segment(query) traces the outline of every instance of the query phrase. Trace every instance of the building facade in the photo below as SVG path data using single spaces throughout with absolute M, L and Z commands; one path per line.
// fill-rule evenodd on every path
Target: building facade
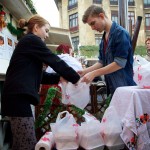
M 60 17 L 60 27 L 63 28 L 69 29 L 70 31 L 72 42 L 74 49 L 78 49 L 78 46 L 93 45 L 98 45 L 100 42 L 102 35 L 103 34 L 92 30 L 91 27 L 86 24 L 85 25 L 82 21 L 82 17 L 84 13 L 84 12 L 89 6 L 93 4 L 98 5 L 104 8 L 105 11 L 108 18 L 114 21 L 118 22 L 118 0 L 55 0 L 57 6 L 59 11 Z M 128 0 L 128 19 L 132 20 L 132 32 L 134 32 L 137 16 L 142 16 L 142 21 L 138 37 L 137 44 L 138 45 L 144 45 L 145 43 L 145 39 L 150 36 L 150 0 Z

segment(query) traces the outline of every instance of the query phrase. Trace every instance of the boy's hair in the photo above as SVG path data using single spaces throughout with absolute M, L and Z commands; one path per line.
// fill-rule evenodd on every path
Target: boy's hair
M 87 23 L 88 18 L 91 16 L 94 17 L 92 16 L 97 16 L 101 13 L 102 13 L 106 16 L 105 12 L 102 7 L 97 6 L 95 5 L 91 5 L 91 6 L 87 8 L 87 9 L 84 13 L 84 14 L 82 18 L 83 23 Z

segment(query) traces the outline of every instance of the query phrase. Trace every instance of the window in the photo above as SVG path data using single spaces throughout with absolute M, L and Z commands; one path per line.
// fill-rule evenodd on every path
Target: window
M 118 0 L 110 0 L 110 5 L 118 5 Z
M 134 6 L 135 4 L 134 0 L 128 0 L 128 5 L 130 6 Z
M 111 20 L 116 22 L 117 24 L 118 22 L 118 11 L 111 11 Z
M 150 8 L 150 0 L 144 0 L 144 8 Z
M 99 35 L 95 35 L 95 45 L 99 45 L 101 41 L 102 37 Z
M 93 0 L 93 3 L 96 4 L 102 4 L 102 0 Z
M 145 28 L 146 30 L 150 30 L 150 12 L 149 14 L 145 14 Z
M 78 30 L 78 13 L 76 13 L 69 16 L 69 25 L 70 31 L 74 31 Z
M 79 37 L 72 37 L 71 40 L 72 38 L 72 42 L 74 49 L 74 50 L 78 50 L 79 41 Z
M 69 0 L 68 3 L 68 10 L 72 9 L 73 8 L 77 7 L 77 0 Z
M 132 29 L 134 29 L 135 25 L 135 13 L 134 12 L 130 12 L 129 10 L 128 15 L 128 20 L 130 20 L 131 18 L 132 22 Z

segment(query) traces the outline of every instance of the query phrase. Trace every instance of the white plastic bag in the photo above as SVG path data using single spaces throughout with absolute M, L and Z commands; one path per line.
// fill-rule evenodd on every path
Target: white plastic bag
M 46 150 L 51 150 L 52 146 L 53 148 L 54 142 L 54 138 L 52 132 L 46 132 L 41 138 L 38 142 L 35 147 L 35 150 L 41 150 L 39 149 L 44 148 Z
M 148 61 L 143 57 L 139 55 L 134 55 L 134 59 L 133 68 L 140 65 L 144 65 L 148 63 Z
M 75 85 L 69 82 L 67 83 L 63 83 L 61 84 L 62 92 L 62 103 L 67 104 L 72 104 L 82 109 L 84 109 L 86 107 L 90 100 L 90 95 L 89 84 L 87 84 L 84 82 L 79 82 L 78 85 Z
M 51 128 L 54 135 L 55 142 L 56 144 L 56 148 L 59 150 L 64 150 L 77 149 L 79 146 L 78 129 L 78 125 L 77 125 L 75 120 L 72 114 L 71 115 L 68 111 L 64 111 L 60 113 L 59 113 L 56 120 L 56 123 L 51 124 Z M 63 115 L 66 114 L 65 117 L 61 118 L 62 114 Z
M 150 88 L 150 63 L 147 63 L 147 64 L 136 66 L 138 67 L 134 67 L 134 80 L 137 84 L 139 87 L 144 88 Z
M 73 57 L 68 54 L 62 54 L 57 56 L 59 57 L 63 60 L 71 67 L 76 71 L 81 70 L 83 69 L 81 64 L 77 59 Z M 51 73 L 55 73 L 55 72 L 49 65 L 46 70 L 46 72 Z
M 98 148 L 98 150 L 103 150 L 104 148 L 104 142 L 102 137 L 100 133 L 100 121 L 99 121 L 93 116 L 88 113 L 86 113 L 86 114 L 82 116 L 85 118 L 86 122 L 81 123 L 81 126 L 79 128 L 80 146 L 87 150 L 89 150 L 93 149 Z
M 85 122 L 90 122 L 92 120 L 97 120 L 97 118 L 91 114 L 87 112 L 85 112 L 83 116 L 85 118 Z
M 121 120 L 119 120 L 119 116 L 118 116 L 116 111 L 114 107 L 113 106 L 109 106 L 106 110 L 102 119 L 100 126 L 100 131 L 102 136 L 104 140 L 105 145 L 111 150 L 119 150 L 123 148 L 124 148 L 124 143 L 121 138 L 120 135 L 122 131 L 121 122 Z

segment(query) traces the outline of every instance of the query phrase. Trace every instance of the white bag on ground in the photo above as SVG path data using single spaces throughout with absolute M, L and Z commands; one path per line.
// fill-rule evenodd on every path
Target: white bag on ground
M 77 149 L 79 146 L 78 129 L 78 125 L 77 125 L 75 120 L 72 114 L 71 115 L 68 111 L 64 111 L 64 112 L 59 113 L 56 120 L 56 123 L 51 124 L 51 128 L 54 135 L 55 142 L 56 144 L 56 148 L 59 150 L 64 150 Z M 66 113 L 65 117 L 61 118 L 62 115 L 64 114 Z
M 136 66 L 138 67 L 134 67 L 134 80 L 139 87 L 144 88 L 150 88 L 150 63 L 147 63 L 147 64 Z
M 82 109 L 84 109 L 86 107 L 90 100 L 90 93 L 89 84 L 87 84 L 84 82 L 79 82 L 78 85 L 75 85 L 69 82 L 67 83 L 63 83 L 61 84 L 62 92 L 62 103 L 67 104 L 72 104 Z
M 106 110 L 103 117 L 101 123 L 100 128 L 101 132 L 100 130 L 102 136 L 104 140 L 105 145 L 107 146 L 109 150 L 119 150 L 123 148 L 124 148 L 124 143 L 121 138 L 120 135 L 122 131 L 121 122 L 121 120 L 119 120 L 119 116 L 118 116 L 116 111 L 114 107 L 113 106 L 109 106 Z
M 35 150 L 41 150 L 39 149 L 44 148 L 46 150 L 51 150 L 54 144 L 54 138 L 52 132 L 46 132 L 41 138 L 38 142 L 35 147 Z
M 79 128 L 80 146 L 87 150 L 89 150 L 93 149 L 98 148 L 98 150 L 103 150 L 104 148 L 104 142 L 102 137 L 100 133 L 100 121 L 99 121 L 93 116 L 92 118 L 91 114 L 89 118 L 89 114 L 86 114 L 84 115 L 86 122 L 81 123 L 81 126 Z M 87 118 L 85 117 L 88 116 Z

